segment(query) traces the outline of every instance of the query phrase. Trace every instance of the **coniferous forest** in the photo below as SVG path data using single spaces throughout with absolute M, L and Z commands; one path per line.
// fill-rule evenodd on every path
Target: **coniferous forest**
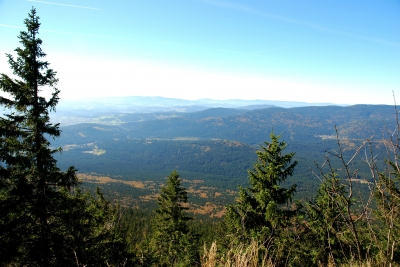
M 12 75 L 0 74 L 0 103 L 4 112 L 0 118 L 0 266 L 255 266 L 400 266 L 400 140 L 397 108 L 394 124 L 397 130 L 384 143 L 387 153 L 375 153 L 376 144 L 367 139 L 349 152 L 343 145 L 337 130 L 335 151 L 331 151 L 313 171 L 319 182 L 317 191 L 307 198 L 296 198 L 297 185 L 291 180 L 298 164 L 294 152 L 287 151 L 287 143 L 274 132 L 256 152 L 255 159 L 248 173 L 248 185 L 239 187 L 234 200 L 225 207 L 226 212 L 220 220 L 196 216 L 188 212 L 188 193 L 184 186 L 178 170 L 172 170 L 157 195 L 156 208 L 149 209 L 121 206 L 105 197 L 99 188 L 94 192 L 81 187 L 75 167 L 60 169 L 55 158 L 62 148 L 52 146 L 54 140 L 61 135 L 60 126 L 50 120 L 50 114 L 56 111 L 59 95 L 57 73 L 46 60 L 39 35 L 40 21 L 36 11 L 33 7 L 25 21 L 25 28 L 18 36 L 20 46 L 7 56 Z M 360 173 L 353 161 L 360 152 L 365 154 L 364 163 L 369 171 Z M 50 97 L 43 97 L 43 90 L 51 92 Z M 365 190 L 356 190 L 361 182 Z

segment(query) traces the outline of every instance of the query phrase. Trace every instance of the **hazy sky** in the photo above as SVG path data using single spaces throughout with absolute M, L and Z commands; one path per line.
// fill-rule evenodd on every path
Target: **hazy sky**
M 40 36 L 44 42 L 44 49 L 52 66 L 58 73 L 60 90 L 64 99 L 98 96 L 146 95 L 184 98 L 188 99 L 209 98 L 221 99 L 238 98 L 340 103 L 392 103 L 392 90 L 400 99 L 400 0 L 219 0 L 15 0 L 0 0 L 0 73 L 9 71 L 4 53 L 12 53 L 18 44 L 17 36 L 23 25 L 23 21 L 32 6 L 36 7 L 42 23 Z

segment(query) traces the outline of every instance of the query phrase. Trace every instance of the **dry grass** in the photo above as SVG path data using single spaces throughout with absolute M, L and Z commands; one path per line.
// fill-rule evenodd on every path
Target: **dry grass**
M 215 198 L 222 196 L 222 193 L 218 192 L 215 192 L 214 195 Z
M 224 192 L 226 192 L 226 194 L 235 196 L 237 193 L 237 192 L 233 190 L 228 189 Z
M 383 264 L 377 264 L 370 262 L 372 261 L 367 261 L 365 262 L 355 262 L 347 264 L 344 264 L 341 266 L 346 267 L 364 267 L 381 266 L 386 266 Z M 398 266 L 396 265 L 391 265 L 394 266 Z
M 218 255 L 216 242 L 212 243 L 209 249 L 204 245 L 204 252 L 201 263 L 201 266 L 206 267 L 215 267 L 219 266 L 230 267 L 255 267 L 259 266 L 264 267 L 272 267 L 276 266 L 268 256 L 268 252 L 264 255 L 260 255 L 259 252 L 265 248 L 255 241 L 251 241 L 250 245 L 240 245 L 236 247 L 232 248 L 224 255 L 220 257 Z
M 200 189 L 196 189 L 193 187 L 191 187 L 186 190 L 187 192 L 192 194 L 197 195 L 201 198 L 207 199 L 208 197 L 207 191 Z
M 258 242 L 254 241 L 247 245 L 241 244 L 238 246 L 232 248 L 226 253 L 222 255 L 219 255 L 218 250 L 217 243 L 214 241 L 208 249 L 206 245 L 204 245 L 202 258 L 201 259 L 201 267 L 206 267 L 273 267 L 277 266 L 269 256 L 267 251 L 264 255 L 264 253 L 260 253 L 260 251 L 266 251 L 264 246 L 259 244 Z M 333 263 L 329 263 L 328 265 L 317 265 L 320 266 L 325 266 L 332 267 L 336 266 L 349 267 L 361 267 L 384 266 L 389 266 L 384 264 L 378 264 L 367 260 L 363 262 L 352 262 L 347 264 L 337 265 Z M 397 265 L 389 265 L 392 266 L 399 266 Z
M 222 207 L 222 209 L 215 211 L 211 216 L 211 217 L 218 218 L 222 218 L 226 213 L 226 207 Z
M 215 240 L 211 245 L 209 249 L 208 250 L 206 244 L 204 244 L 204 250 L 202 259 L 201 264 L 201 266 L 206 267 L 214 267 L 218 266 L 217 253 L 217 246 Z
M 188 211 L 194 214 L 207 215 L 211 217 L 212 218 L 221 218 L 225 213 L 225 209 L 223 206 L 219 206 L 215 204 L 210 202 L 206 202 L 205 205 L 201 206 L 200 205 L 192 204 L 189 205 L 189 209 Z
M 154 201 L 156 201 L 158 199 L 159 195 L 160 194 L 148 194 L 150 195 L 139 196 L 139 200 L 140 199 L 145 202 Z
M 79 180 L 91 183 L 103 184 L 112 183 L 119 183 L 131 186 L 135 188 L 143 189 L 146 188 L 146 184 L 141 181 L 130 181 L 115 179 L 110 177 L 104 176 L 100 176 L 85 174 L 80 173 L 78 174 L 77 175 Z

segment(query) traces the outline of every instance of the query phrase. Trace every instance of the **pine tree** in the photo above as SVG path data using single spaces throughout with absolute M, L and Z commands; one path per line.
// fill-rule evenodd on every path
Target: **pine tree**
M 162 187 L 160 195 L 158 199 L 158 207 L 156 210 L 153 229 L 153 237 L 151 243 L 154 254 L 161 265 L 170 266 L 177 264 L 192 265 L 198 261 L 198 257 L 195 246 L 194 238 L 188 227 L 188 221 L 192 219 L 186 215 L 186 210 L 188 209 L 186 205 L 187 201 L 187 192 L 181 185 L 181 181 L 177 172 L 173 171 L 169 176 L 165 185 Z
M 57 82 L 56 74 L 53 70 L 48 68 L 49 62 L 40 60 L 47 55 L 41 49 L 42 40 L 38 38 L 38 32 L 40 25 L 36 10 L 32 9 L 25 21 L 26 31 L 22 31 L 19 36 L 22 47 L 15 50 L 17 58 L 7 54 L 10 66 L 17 78 L 16 80 L 2 73 L 0 80 L 0 87 L 2 91 L 7 93 L 9 97 L 1 97 L 0 101 L 10 112 L 1 118 L 1 154 L 3 187 L 2 188 L 2 204 L 5 212 L 12 212 L 5 215 L 3 222 L 10 231 L 1 234 L 4 235 L 11 234 L 22 226 L 21 235 L 14 240 L 13 245 L 18 247 L 16 251 L 20 252 L 38 264 L 45 265 L 51 264 L 53 255 L 51 238 L 52 216 L 57 209 L 57 198 L 61 197 L 60 188 L 69 188 L 77 183 L 74 169 L 70 168 L 67 172 L 61 172 L 57 167 L 53 155 L 57 150 L 52 149 L 47 138 L 53 138 L 59 136 L 60 132 L 58 126 L 50 123 L 49 112 L 55 109 L 58 99 L 59 90 L 55 87 Z M 51 97 L 47 100 L 40 94 L 43 87 L 52 89 Z M 13 236 L 8 236 L 5 240 L 12 240 Z
M 94 197 L 87 192 L 83 194 L 79 189 L 73 194 L 68 194 L 68 201 L 64 201 L 65 207 L 61 207 L 57 216 L 64 221 L 65 226 L 58 229 L 59 245 L 55 250 L 57 258 L 57 265 L 102 266 L 113 266 L 126 265 L 131 266 L 134 262 L 134 255 L 127 252 L 127 244 L 125 236 L 126 230 L 122 228 L 121 219 L 122 213 L 118 207 L 114 207 L 111 203 L 105 200 L 98 188 Z
M 42 41 L 38 36 L 40 24 L 36 11 L 33 7 L 25 21 L 26 31 L 21 32 L 19 36 L 21 47 L 14 50 L 18 56 L 7 55 L 10 67 L 17 79 L 1 73 L 0 80 L 0 90 L 6 93 L 0 99 L 0 103 L 6 111 L 0 118 L 0 258 L 2 263 L 11 265 L 68 266 L 77 264 L 78 260 L 83 258 L 90 263 L 90 259 L 97 263 L 105 264 L 105 257 L 111 263 L 113 255 L 125 252 L 120 238 L 111 233 L 117 233 L 113 227 L 110 209 L 102 201 L 86 197 L 72 189 L 77 185 L 76 170 L 71 166 L 65 173 L 59 169 L 53 156 L 60 149 L 53 149 L 49 141 L 60 135 L 59 125 L 50 123 L 49 112 L 54 111 L 59 99 L 59 91 L 56 87 L 57 81 L 56 74 L 43 59 L 47 55 L 41 50 Z M 43 88 L 52 92 L 49 100 L 42 96 Z M 101 247 L 101 251 L 94 249 Z
M 262 242 L 270 243 L 280 234 L 280 230 L 286 226 L 295 212 L 286 206 L 292 199 L 296 187 L 294 184 L 289 188 L 284 188 L 279 185 L 292 175 L 297 162 L 292 160 L 294 153 L 284 154 L 283 153 L 287 143 L 279 141 L 279 137 L 271 133 L 271 143 L 266 142 L 257 152 L 258 159 L 254 166 L 253 170 L 249 170 L 249 177 L 250 187 L 246 188 L 240 188 L 238 197 L 236 203 L 227 207 L 226 222 L 232 241 L 239 242 L 248 242 L 252 239 Z

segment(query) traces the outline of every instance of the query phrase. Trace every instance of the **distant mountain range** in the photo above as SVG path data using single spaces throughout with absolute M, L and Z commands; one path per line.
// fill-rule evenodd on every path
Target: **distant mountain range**
M 252 145 L 259 144 L 265 140 L 271 131 L 281 134 L 288 142 L 302 142 L 307 143 L 311 140 L 321 140 L 321 136 L 330 136 L 335 135 L 335 127 L 336 125 L 341 136 L 348 138 L 382 138 L 394 129 L 395 121 L 395 111 L 393 106 L 381 105 L 357 105 L 348 107 L 332 106 L 285 108 L 274 107 L 252 110 L 228 108 L 215 108 L 194 112 L 168 112 L 146 113 L 103 113 L 99 116 L 91 115 L 86 123 L 79 123 L 63 127 L 63 134 L 61 140 L 72 142 L 77 141 L 76 138 L 80 138 L 85 141 L 95 142 L 101 140 L 115 138 L 121 139 L 128 138 L 140 139 L 151 138 L 161 138 L 194 137 L 204 139 L 219 139 L 234 140 Z M 78 133 L 84 134 L 86 138 L 79 137 Z
M 238 99 L 224 100 L 203 99 L 195 100 L 188 100 L 172 98 L 140 96 L 133 96 L 131 97 L 119 97 L 97 98 L 78 100 L 64 100 L 59 103 L 56 116 L 60 117 L 65 116 L 72 116 L 83 115 L 90 116 L 113 112 L 120 113 L 143 113 L 166 112 L 192 112 L 199 111 L 211 108 L 237 108 L 249 110 L 265 108 L 274 106 L 287 108 L 309 106 L 318 106 L 329 105 L 326 103 L 313 103 L 285 101 L 259 100 L 242 100 Z
M 88 122 L 97 122 L 104 123 L 103 118 L 113 115 L 125 113 L 132 114 L 140 114 L 139 117 L 152 117 L 154 113 L 185 113 L 202 111 L 207 109 L 220 108 L 250 110 L 263 109 L 273 107 L 281 107 L 285 108 L 315 106 L 325 106 L 329 104 L 325 103 L 313 103 L 286 101 L 260 100 L 242 100 L 238 99 L 224 100 L 203 99 L 197 100 L 188 100 L 173 98 L 142 96 L 133 96 L 129 97 L 119 97 L 97 98 L 77 100 L 62 100 L 57 107 L 57 112 L 52 114 L 53 122 L 59 122 L 63 125 L 69 125 Z

